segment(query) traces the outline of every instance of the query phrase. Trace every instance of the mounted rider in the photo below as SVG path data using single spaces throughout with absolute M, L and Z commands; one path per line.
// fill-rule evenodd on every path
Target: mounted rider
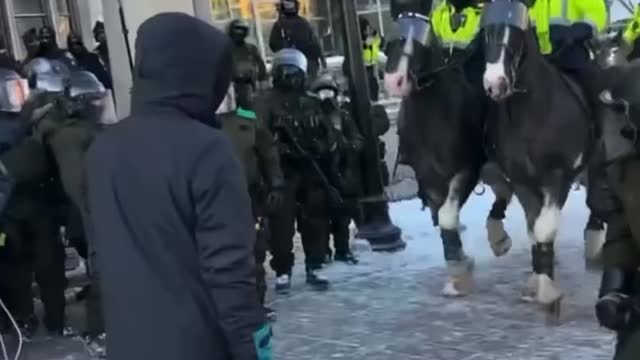
M 431 19 L 434 33 L 440 40 L 442 47 L 449 50 L 449 55 L 452 56 L 465 50 L 475 38 L 480 26 L 483 4 L 480 0 L 445 0 L 436 7 L 432 12 Z
M 552 63 L 578 83 L 592 108 L 597 101 L 600 92 L 599 69 L 596 63 L 592 61 L 588 41 L 604 30 L 608 22 L 608 11 L 605 1 L 601 0 L 533 0 L 530 11 L 532 26 L 537 36 L 540 51 Z
M 627 25 L 624 30 L 622 36 L 624 43 L 632 50 L 634 49 L 636 41 L 640 38 L 640 3 L 636 7 L 636 8 L 632 17 Z

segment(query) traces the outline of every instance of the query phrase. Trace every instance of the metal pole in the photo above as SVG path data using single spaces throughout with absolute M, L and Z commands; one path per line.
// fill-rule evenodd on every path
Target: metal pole
M 262 31 L 262 20 L 260 14 L 259 9 L 256 2 L 260 0 L 251 0 L 251 4 L 253 15 L 255 27 L 256 34 L 256 38 L 258 43 L 258 47 L 261 54 L 262 59 L 266 62 L 266 46 L 264 41 L 264 37 Z
M 375 134 L 371 116 L 371 103 L 367 89 L 369 89 L 362 51 L 362 44 L 357 13 L 354 1 L 336 0 L 340 7 L 344 36 L 346 60 L 350 69 L 349 84 L 351 95 L 352 112 L 365 139 L 365 147 L 362 158 L 362 184 L 363 196 L 360 201 L 364 216 L 358 230 L 357 238 L 368 240 L 374 251 L 395 251 L 403 249 L 406 245 L 401 238 L 401 232 L 399 228 L 392 224 L 388 212 L 388 205 L 385 195 L 381 172 L 381 165 L 378 134 Z
M 382 12 L 381 0 L 376 0 L 377 10 L 379 26 L 379 32 L 381 37 L 383 37 L 385 36 L 383 19 Z

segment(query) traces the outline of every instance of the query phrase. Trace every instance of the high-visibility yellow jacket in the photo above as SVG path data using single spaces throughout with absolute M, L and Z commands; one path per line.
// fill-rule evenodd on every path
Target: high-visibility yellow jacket
M 540 49 L 543 54 L 550 54 L 555 50 L 554 43 L 559 43 L 564 36 L 569 36 L 570 26 L 577 23 L 584 23 L 591 26 L 594 35 L 604 30 L 607 25 L 608 17 L 608 11 L 604 0 L 536 0 L 534 5 L 530 10 L 532 25 L 536 28 L 536 32 Z
M 623 33 L 623 39 L 627 45 L 633 48 L 635 42 L 640 36 L 640 5 L 638 5 L 635 10 L 634 14 L 630 22 L 626 27 Z
M 364 62 L 366 67 L 375 66 L 377 65 L 381 48 L 382 40 L 380 36 L 376 35 L 371 38 L 371 43 L 366 43 L 366 41 L 363 45 L 363 50 Z
M 433 10 L 431 18 L 433 30 L 435 34 L 446 48 L 455 49 L 465 49 L 474 39 L 480 27 L 482 12 L 481 5 L 468 7 L 462 10 L 459 14 L 462 18 L 458 28 L 454 28 L 452 22 L 455 12 L 454 7 L 447 2 L 449 1 L 443 1 Z

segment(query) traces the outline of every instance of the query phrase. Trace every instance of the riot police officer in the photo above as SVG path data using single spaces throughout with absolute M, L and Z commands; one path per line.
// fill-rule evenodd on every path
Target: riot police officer
M 311 26 L 307 20 L 299 15 L 300 8 L 300 4 L 298 0 L 281 0 L 278 7 L 280 15 L 273 27 L 270 36 L 269 44 L 271 49 L 274 53 L 286 48 L 293 48 L 297 49 L 303 53 L 307 60 L 307 72 L 310 79 L 314 79 L 318 73 L 321 66 L 326 69 L 326 62 L 318 39 Z
M 633 79 L 638 77 L 640 69 L 635 66 L 620 65 L 607 70 L 612 79 L 608 90 L 601 94 L 601 99 L 608 103 L 621 103 L 627 111 L 617 113 L 613 111 L 608 113 L 603 124 L 603 145 L 600 153 L 609 166 L 603 167 L 607 181 L 593 188 L 590 195 L 598 200 L 592 210 L 607 223 L 606 241 L 602 250 L 602 258 L 603 272 L 598 301 L 596 305 L 596 315 L 601 325 L 618 333 L 618 338 L 614 360 L 628 360 L 640 358 L 640 185 L 640 146 L 637 127 L 640 120 L 638 111 L 637 86 Z M 626 45 L 632 47 L 633 38 L 627 27 L 623 37 Z
M 267 80 L 267 73 L 265 64 L 256 46 L 245 41 L 251 29 L 248 21 L 241 19 L 236 19 L 230 23 L 228 31 L 233 43 L 233 48 L 232 52 L 233 60 L 233 82 L 236 95 L 240 98 L 248 98 L 257 88 L 258 82 L 263 82 Z
M 338 143 L 337 156 L 335 157 L 337 178 L 335 182 L 339 184 L 339 189 L 344 199 L 342 206 L 336 211 L 332 211 L 330 215 L 330 232 L 333 237 L 335 254 L 332 254 L 329 244 L 327 244 L 328 261 L 333 256 L 333 260 L 354 265 L 359 262 L 351 251 L 350 246 L 350 235 L 349 226 L 352 220 L 358 217 L 359 211 L 358 203 L 360 192 L 360 164 L 359 159 L 364 140 L 348 109 L 342 108 L 338 102 L 339 86 L 331 74 L 327 73 L 318 77 L 312 84 L 310 89 L 320 102 L 323 113 L 330 118 L 333 127 L 337 135 Z
M 275 315 L 273 310 L 265 306 L 266 284 L 264 264 L 267 252 L 269 232 L 268 214 L 272 214 L 278 211 L 283 201 L 283 194 L 284 178 L 280 167 L 279 154 L 274 142 L 272 133 L 266 126 L 263 119 L 259 118 L 253 109 L 251 92 L 236 94 L 236 106 L 234 110 L 221 114 L 217 117 L 222 130 L 228 135 L 236 150 L 237 154 L 243 163 L 252 202 L 253 211 L 256 222 L 256 243 L 255 252 L 257 277 L 256 277 L 259 299 L 264 308 L 268 318 L 272 319 Z
M 79 213 L 83 221 L 77 221 L 84 225 L 84 231 L 87 243 L 88 253 L 88 270 L 91 283 L 86 299 L 87 323 L 87 333 L 85 338 L 96 355 L 103 355 L 104 349 L 104 324 L 98 282 L 99 280 L 95 265 L 95 252 L 91 240 L 91 229 L 87 220 L 88 208 L 86 197 L 87 186 L 86 181 L 85 159 L 88 150 L 100 128 L 100 120 L 104 109 L 107 92 L 102 83 L 91 73 L 87 71 L 72 71 L 69 77 L 68 84 L 65 88 L 63 96 L 58 97 L 54 100 L 52 109 L 37 125 L 34 130 L 34 135 L 50 149 L 56 164 L 63 189 L 70 202 L 66 207 L 76 207 L 67 212 L 72 216 Z M 66 223 L 70 222 L 67 216 Z
M 46 184 L 49 167 L 44 147 L 28 137 L 30 128 L 28 109 L 23 107 L 28 95 L 27 79 L 21 79 L 15 71 L 0 70 L 0 133 L 2 134 L 0 156 L 7 172 L 15 184 L 14 189 L 2 189 L 3 198 L 8 198 L 8 203 L 2 217 L 1 227 L 3 243 L 3 266 L 11 269 L 2 271 L 2 279 L 3 299 L 8 299 L 9 307 L 16 318 L 24 336 L 28 340 L 40 323 L 35 316 L 31 287 L 34 273 L 36 281 L 39 287 L 45 311 L 44 323 L 50 334 L 57 336 L 73 335 L 73 331 L 65 325 L 65 300 L 64 293 L 66 285 L 64 262 L 64 252 L 62 243 L 57 235 L 51 209 L 46 200 Z
M 273 76 L 274 88 L 266 93 L 257 103 L 261 109 L 257 113 L 267 124 L 273 133 L 279 149 L 281 164 L 284 175 L 284 200 L 281 209 L 270 217 L 271 229 L 271 250 L 273 257 L 271 264 L 277 275 L 276 290 L 280 293 L 287 293 L 290 288 L 290 277 L 294 262 L 293 243 L 298 205 L 300 209 L 298 229 L 301 234 L 305 254 L 306 280 L 315 290 L 327 290 L 330 281 L 320 273 L 326 250 L 326 240 L 328 236 L 328 216 L 330 201 L 336 194 L 331 191 L 327 173 L 330 167 L 332 152 L 336 147 L 333 128 L 328 119 L 322 112 L 317 101 L 307 96 L 305 90 L 307 63 L 305 56 L 299 51 L 294 49 L 284 49 L 276 54 L 274 61 Z

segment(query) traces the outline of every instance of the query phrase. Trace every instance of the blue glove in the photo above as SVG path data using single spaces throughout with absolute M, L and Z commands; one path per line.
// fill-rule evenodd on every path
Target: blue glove
M 265 324 L 265 325 L 255 332 L 254 331 L 253 337 L 254 343 L 258 357 L 258 360 L 272 360 L 273 358 L 272 344 L 271 341 L 273 334 L 270 324 Z

